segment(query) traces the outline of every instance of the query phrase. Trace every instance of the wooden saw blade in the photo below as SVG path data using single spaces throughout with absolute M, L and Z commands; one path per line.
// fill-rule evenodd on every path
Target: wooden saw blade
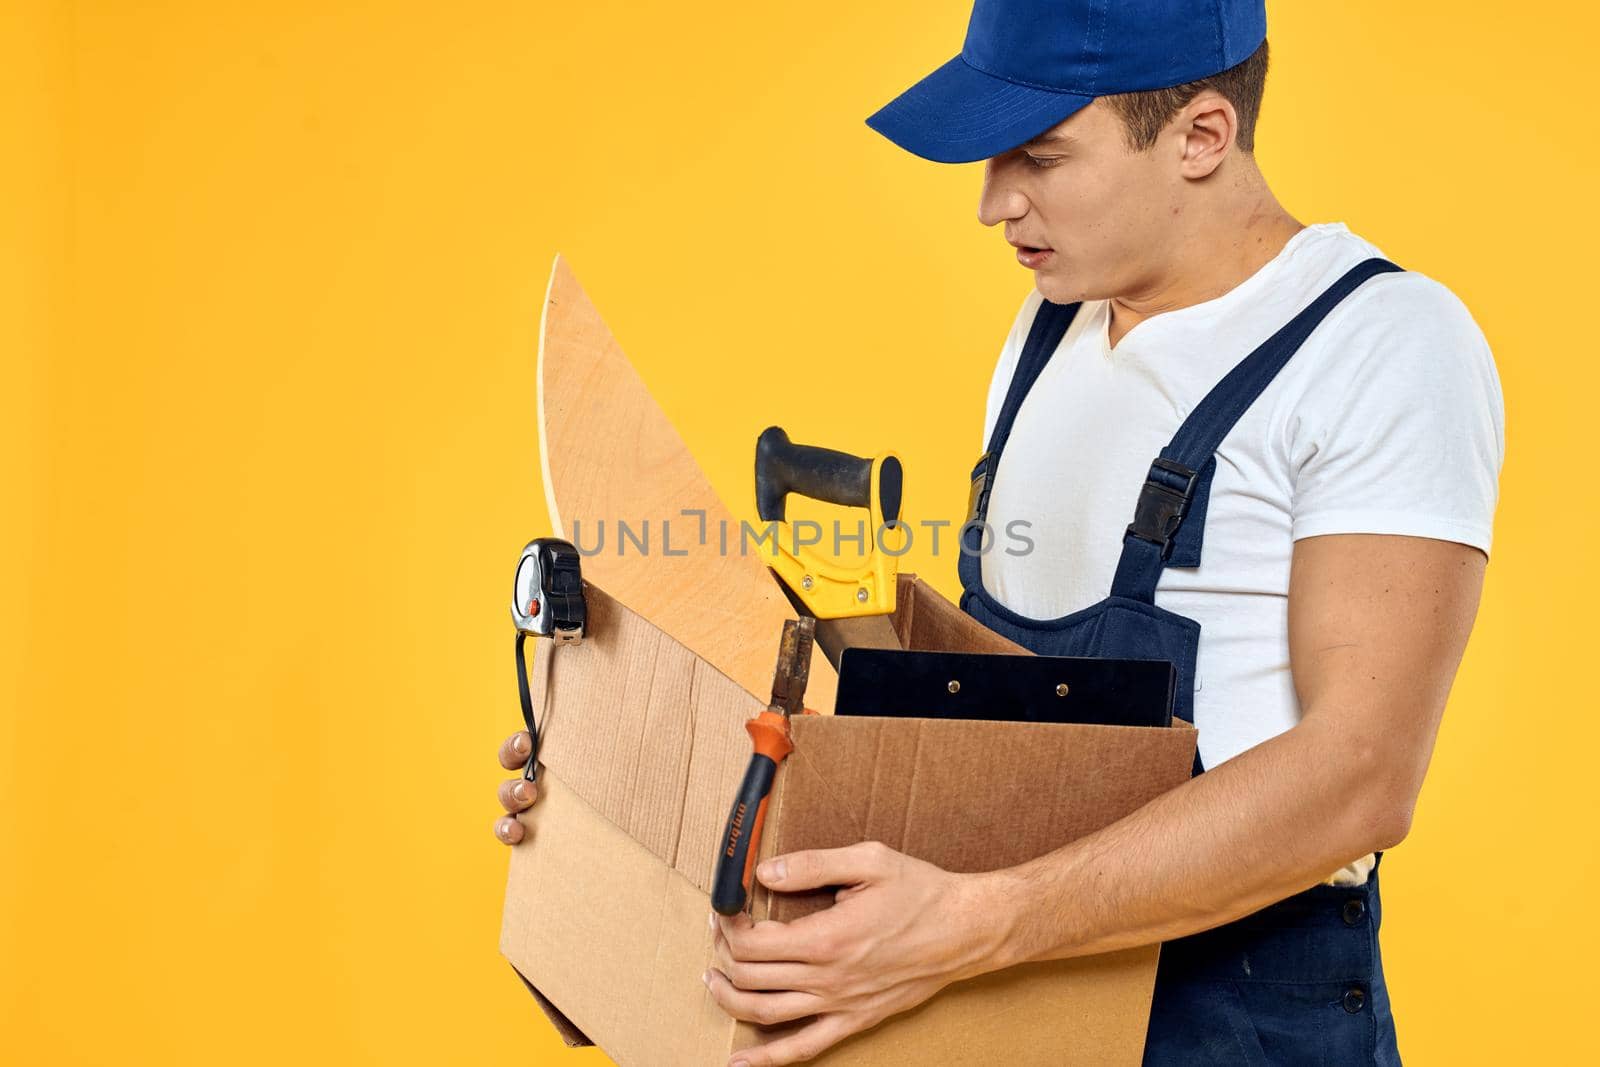
M 760 547 L 741 554 L 740 524 L 724 504 L 560 255 L 554 261 L 541 317 L 537 392 L 539 443 L 546 504 L 554 531 L 581 548 L 583 576 L 713 665 L 765 704 L 772 691 L 774 662 L 784 622 L 796 614 L 765 565 Z M 838 678 L 819 652 L 813 656 L 805 706 L 831 713 Z M 645 552 L 623 535 L 619 522 L 648 546 Z

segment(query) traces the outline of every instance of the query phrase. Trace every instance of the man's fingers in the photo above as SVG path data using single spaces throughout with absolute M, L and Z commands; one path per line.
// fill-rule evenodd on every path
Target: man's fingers
M 773 858 L 759 865 L 756 875 L 764 885 L 775 890 L 789 892 L 833 886 L 847 886 L 871 880 L 885 872 L 894 852 L 879 842 L 868 842 L 837 849 L 801 851 Z
M 531 736 L 524 730 L 509 736 L 499 749 L 499 761 L 502 767 L 509 770 L 516 770 L 524 767 L 531 752 Z
M 503 809 L 513 814 L 529 807 L 537 800 L 538 790 L 534 783 L 519 778 L 503 781 L 497 789 L 497 797 Z M 500 764 L 509 771 L 525 767 L 531 749 L 531 739 L 528 731 L 519 731 L 503 741 L 498 753 Z M 507 845 L 514 845 L 522 841 L 526 830 L 519 821 L 509 815 L 496 820 L 493 831 L 496 839 Z
M 788 1036 L 767 1044 L 736 1051 L 730 1055 L 729 1067 L 784 1067 L 809 1061 L 854 1032 L 858 1026 L 848 1018 L 839 1014 L 826 1014 Z
M 815 962 L 831 949 L 832 943 L 820 935 L 814 920 L 828 913 L 823 912 L 789 923 L 767 920 L 756 923 L 742 912 L 731 918 L 713 914 L 720 938 L 724 940 L 731 958 L 746 962 Z
M 525 828 L 518 820 L 511 816 L 503 816 L 494 823 L 494 832 L 496 839 L 507 845 L 515 845 L 522 841 L 526 832 Z
M 507 811 L 513 813 L 524 810 L 529 807 L 537 800 L 538 792 L 536 784 L 519 778 L 503 781 L 497 791 L 497 796 L 503 808 Z
M 739 960 L 734 957 L 726 939 L 719 932 L 713 943 L 713 965 L 737 988 L 746 991 L 810 991 L 808 979 L 816 972 L 810 965 L 790 962 L 754 962 Z
M 814 1014 L 820 1009 L 819 998 L 806 993 L 792 992 L 749 992 L 735 987 L 721 971 L 714 968 L 707 970 L 703 978 L 713 998 L 724 1011 L 733 1018 L 762 1025 L 769 1025 L 792 1021 Z

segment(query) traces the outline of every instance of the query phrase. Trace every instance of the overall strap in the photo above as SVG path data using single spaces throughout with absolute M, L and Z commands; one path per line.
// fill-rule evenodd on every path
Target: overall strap
M 1036 312 L 1008 388 L 1006 396 L 991 433 L 987 450 L 973 469 L 967 521 L 970 527 L 985 520 L 989 495 L 996 469 L 1022 403 L 1055 351 L 1081 306 L 1079 303 L 1061 304 L 1043 301 Z
M 1164 566 L 1198 566 L 1211 478 L 1215 469 L 1215 452 L 1229 432 L 1326 317 L 1350 294 L 1371 277 L 1402 269 L 1387 260 L 1371 258 L 1355 266 L 1230 371 L 1193 410 L 1152 465 L 1139 498 L 1133 523 L 1129 525 L 1110 594 L 1151 603 Z

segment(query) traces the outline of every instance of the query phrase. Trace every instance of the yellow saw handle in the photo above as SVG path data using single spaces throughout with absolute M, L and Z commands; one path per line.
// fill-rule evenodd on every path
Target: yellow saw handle
M 907 531 L 899 520 L 903 489 L 903 466 L 893 452 L 871 459 L 819 447 L 793 444 L 783 429 L 771 426 L 758 437 L 755 461 L 757 512 L 762 521 L 773 525 L 775 538 L 768 564 L 817 619 L 832 619 L 886 614 L 894 611 L 898 558 L 908 547 Z M 865 539 L 869 547 L 861 563 L 847 566 L 810 550 L 786 518 L 787 495 L 793 492 L 828 503 L 867 509 L 869 529 Z

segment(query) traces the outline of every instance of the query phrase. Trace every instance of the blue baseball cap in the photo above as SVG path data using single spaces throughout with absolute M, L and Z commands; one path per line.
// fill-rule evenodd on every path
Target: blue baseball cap
M 1220 73 L 1247 59 L 1266 40 L 1265 0 L 976 0 L 961 53 L 911 87 L 866 120 L 870 127 L 913 154 L 936 162 L 959 163 L 985 159 L 1013 149 L 1070 117 L 1098 96 L 1175 86 Z

